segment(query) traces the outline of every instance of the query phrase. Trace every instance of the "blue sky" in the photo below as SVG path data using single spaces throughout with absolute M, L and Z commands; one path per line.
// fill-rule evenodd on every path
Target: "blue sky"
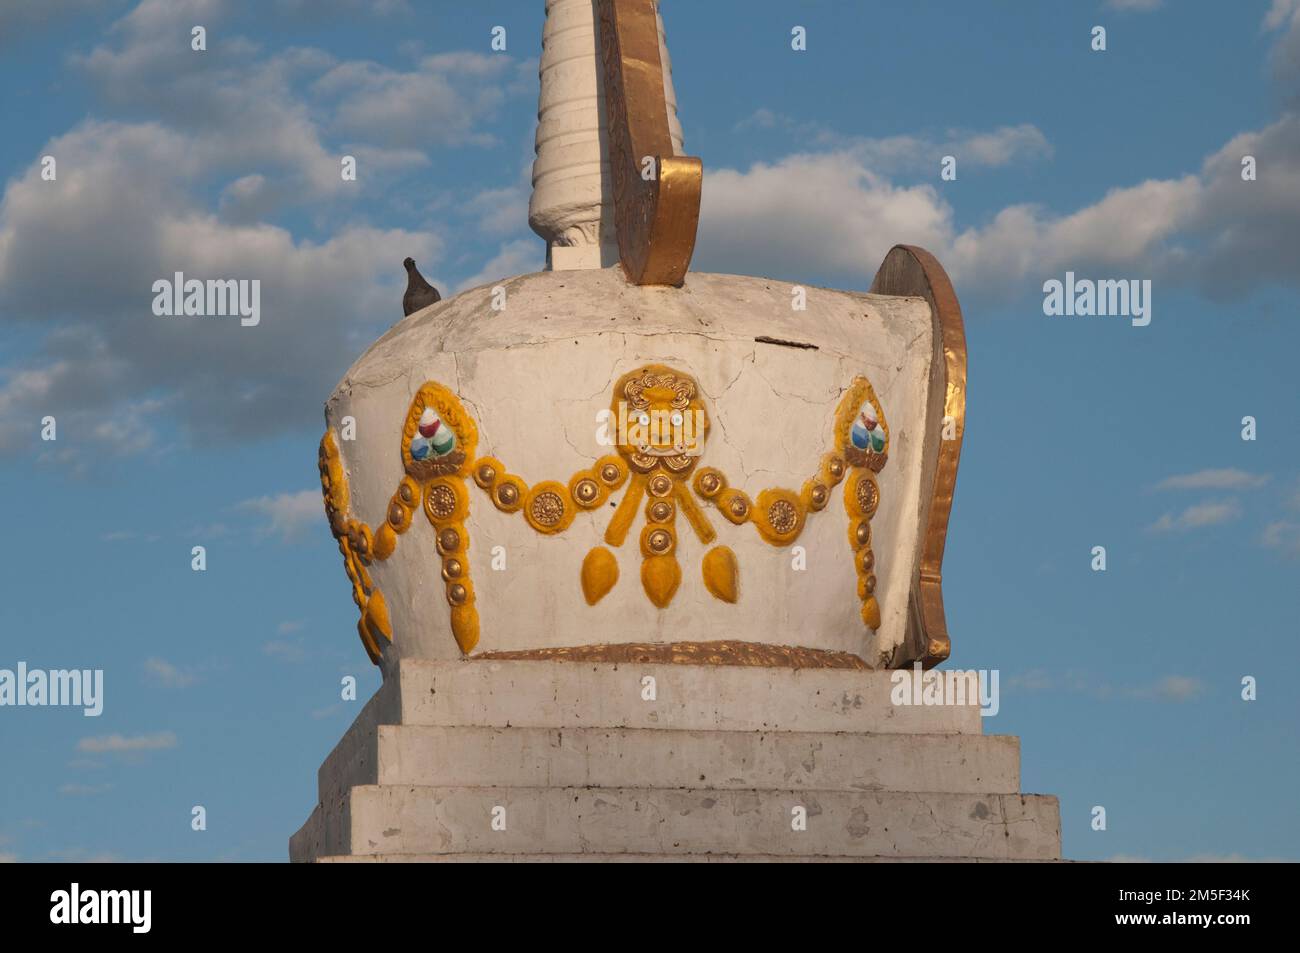
M 665 0 L 664 9 L 688 151 L 706 162 L 705 200 L 694 267 L 864 290 L 888 246 L 905 240 L 931 248 L 950 271 L 966 313 L 970 360 L 969 423 L 944 571 L 955 665 L 1001 670 L 1002 706 L 985 730 L 1022 736 L 1023 790 L 1060 795 L 1067 857 L 1300 859 L 1300 709 L 1291 675 L 1300 665 L 1295 618 L 1300 561 L 1300 390 L 1293 381 L 1300 342 L 1300 2 L 872 3 Z M 7 497 L 2 667 L 104 668 L 106 710 L 97 720 L 70 709 L 0 709 L 0 858 L 280 860 L 315 799 L 315 770 L 361 705 L 339 701 L 339 679 L 356 674 L 362 702 L 379 684 L 356 639 L 354 607 L 320 508 L 315 459 L 323 399 L 363 347 L 398 318 L 407 253 L 445 293 L 540 267 L 544 250 L 526 223 L 542 2 L 9 0 L 0 10 L 0 472 Z M 264 319 L 258 329 L 161 323 L 149 313 L 151 282 L 179 270 L 262 278 Z M 1041 283 L 1064 273 L 1153 280 L 1153 322 L 1044 316 Z M 339 181 L 341 154 L 359 156 L 359 182 Z M 188 49 L 194 23 L 208 27 L 208 52 Z M 40 156 L 57 157 L 57 182 L 39 180 Z M 808 27 L 808 51 L 790 51 L 792 25 Z M 207 546 L 208 571 L 190 571 L 191 546 Z M 939 181 L 943 154 L 958 157 L 957 181 Z M 58 441 L 39 440 L 42 416 L 58 418 Z M 1257 156 L 1258 180 L 1240 181 L 1243 154 Z M 1258 701 L 1240 700 L 1242 676 L 1258 678 Z M 1107 26 L 1107 51 L 1088 49 L 1095 24 Z M 507 51 L 490 51 L 490 29 L 507 27 Z M 190 830 L 191 806 L 207 808 L 208 830 Z M 1093 805 L 1107 808 L 1107 831 L 1089 829 Z M 1258 440 L 1239 439 L 1245 415 L 1258 419 Z M 1096 545 L 1107 547 L 1107 572 L 1089 569 Z

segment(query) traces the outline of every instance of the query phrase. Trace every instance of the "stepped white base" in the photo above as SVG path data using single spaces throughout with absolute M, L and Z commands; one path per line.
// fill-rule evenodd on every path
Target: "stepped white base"
M 978 707 L 894 707 L 889 673 L 690 665 L 622 665 L 549 661 L 403 661 L 323 764 L 318 778 L 320 803 L 289 845 L 292 861 L 395 860 L 854 860 L 911 859 L 1048 860 L 1060 858 L 1059 808 L 1055 797 L 1019 795 L 1019 748 L 1017 738 L 982 735 Z M 643 699 L 645 677 L 654 678 L 655 700 Z
M 1020 863 L 1024 862 L 1055 863 L 1063 862 L 1058 858 L 1040 861 L 1024 859 L 1006 860 L 963 857 L 864 857 L 793 855 L 682 854 L 623 854 L 515 854 L 355 855 L 323 856 L 316 858 L 315 863 L 575 863 L 596 861 L 607 863 Z

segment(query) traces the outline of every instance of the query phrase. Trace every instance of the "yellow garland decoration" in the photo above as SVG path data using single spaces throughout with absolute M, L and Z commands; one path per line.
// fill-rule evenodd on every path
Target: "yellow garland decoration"
M 693 378 L 669 367 L 652 363 L 622 376 L 615 386 L 611 410 L 631 426 L 620 429 L 616 450 L 564 481 L 543 481 L 531 486 L 492 455 L 475 458 L 478 429 L 456 396 L 440 383 L 426 382 L 413 398 L 402 434 L 401 455 L 406 474 L 391 498 L 384 522 L 377 531 L 349 517 L 348 487 L 332 432 L 321 440 L 320 471 L 326 512 L 362 615 L 358 629 L 369 657 L 378 662 L 381 638 L 391 642 L 392 631 L 384 598 L 371 580 L 365 566 L 391 556 L 418 506 L 434 529 L 453 633 L 462 652 L 469 655 L 479 640 L 479 622 L 468 564 L 469 537 L 465 527 L 470 505 L 466 479 L 471 479 L 503 513 L 522 512 L 526 523 L 544 536 L 566 531 L 579 511 L 598 511 L 615 491 L 628 487 L 603 535 L 606 544 L 622 546 L 644 502 L 645 523 L 639 536 L 642 586 L 650 600 L 661 609 L 669 605 L 681 583 L 675 522 L 679 511 L 702 544 L 712 544 L 717 535 L 692 493 L 736 525 L 752 522 L 762 538 L 776 547 L 793 544 L 811 514 L 825 510 L 833 489 L 848 478 L 844 496 L 864 622 L 872 630 L 880 626 L 870 522 L 881 500 L 877 474 L 887 462 L 889 429 L 874 390 L 865 377 L 855 378 L 837 408 L 833 437 L 836 449 L 824 455 L 818 470 L 797 492 L 783 487 L 760 490 L 756 499 L 731 485 L 720 469 L 697 466 L 709 420 Z M 718 600 L 734 604 L 739 596 L 737 559 L 731 548 L 716 545 L 706 553 L 701 568 L 706 589 Z M 610 549 L 596 545 L 583 561 L 579 579 L 585 600 L 594 606 L 617 584 L 618 563 Z M 412 453 L 423 422 L 434 435 L 445 425 L 454 438 L 443 452 Z M 655 414 L 672 421 L 673 434 L 666 440 L 645 422 Z M 854 425 L 860 417 L 863 425 L 855 443 Z

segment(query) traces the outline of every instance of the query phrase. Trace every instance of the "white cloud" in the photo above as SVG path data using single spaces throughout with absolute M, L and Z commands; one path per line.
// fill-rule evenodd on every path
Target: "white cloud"
M 197 679 L 193 674 L 180 668 L 158 657 L 152 657 L 145 660 L 144 667 L 147 675 L 164 686 L 179 688 L 193 684 Z
M 490 135 L 479 131 L 479 126 L 494 115 L 506 98 L 501 86 L 506 82 L 514 64 L 508 57 L 468 52 L 433 54 L 422 59 L 414 70 L 403 72 L 372 62 L 353 61 L 337 65 L 315 82 L 313 91 L 326 97 L 338 97 L 333 127 L 343 135 L 370 137 L 396 147 L 425 148 L 434 145 L 490 145 L 496 140 Z
M 732 131 L 742 131 L 752 128 L 769 129 L 779 127 L 787 127 L 796 122 L 793 118 L 783 114 L 779 114 L 767 107 L 759 107 L 749 117 L 736 123 Z
M 1160 8 L 1163 4 L 1163 0 L 1107 0 L 1106 7 L 1121 11 L 1142 12 L 1149 12 Z
M 1050 156 L 1053 150 L 1041 131 L 1032 124 L 1025 123 L 1015 126 L 1005 126 L 986 133 L 970 133 L 955 135 L 941 148 L 947 154 L 952 154 L 964 166 L 975 166 L 999 167 L 1018 160 L 1044 158 Z
M 1013 162 L 1034 160 L 1051 156 L 1053 150 L 1043 133 L 1034 125 L 1026 123 L 981 132 L 957 129 L 949 130 L 944 136 L 922 135 L 898 135 L 886 137 L 844 136 L 822 122 L 788 116 L 763 107 L 735 125 L 735 132 L 756 129 L 778 130 L 797 142 L 805 151 L 814 148 L 851 156 L 878 174 L 922 170 L 937 174 L 942 156 L 951 155 L 957 159 L 959 169 L 1003 166 Z
M 499 236 L 517 232 L 527 227 L 530 192 L 530 187 L 526 181 L 502 188 L 483 190 L 471 198 L 465 205 L 464 210 L 469 213 L 479 229 L 486 234 Z
M 1300 92 L 1300 0 L 1274 0 L 1263 24 L 1264 31 L 1284 30 L 1282 34 L 1276 41 L 1270 56 L 1270 64 L 1274 79 L 1284 90 L 1294 96 Z
M 814 126 L 794 127 L 811 147 L 825 145 L 824 151 L 806 151 L 741 170 L 707 168 L 696 260 L 701 270 L 736 271 L 793 280 L 813 270 L 855 287 L 867 284 L 889 246 L 902 241 L 925 246 L 942 261 L 964 296 L 1006 300 L 1041 292 L 1042 281 L 1068 270 L 1153 279 L 1166 286 L 1194 288 L 1218 300 L 1271 284 L 1300 285 L 1293 249 L 1300 244 L 1300 114 L 1287 112 L 1263 128 L 1234 135 L 1195 170 L 1112 189 L 1092 203 L 1072 211 L 1057 211 L 1030 204 L 1007 205 L 983 223 L 958 229 L 952 207 L 940 191 L 928 184 L 909 186 L 893 181 L 888 174 L 936 147 L 915 136 L 851 142 Z M 1048 148 L 1033 126 L 1020 126 L 966 137 L 964 145 L 994 164 Z M 1272 51 L 1275 69 L 1293 73 L 1300 88 L 1300 3 L 1289 3 L 1269 20 L 1289 26 Z M 746 124 L 781 126 L 786 120 L 769 110 L 756 113 Z M 1241 159 L 1256 156 L 1259 177 L 1251 183 L 1241 180 Z
M 539 271 L 543 267 L 545 260 L 545 247 L 541 239 L 516 239 L 502 245 L 497 255 L 487 262 L 481 271 L 459 283 L 454 290 L 455 293 L 481 286 L 505 277 Z
M 262 646 L 263 653 L 290 663 L 298 663 L 304 661 L 308 655 L 302 641 L 272 640 Z
M 113 734 L 105 736 L 81 738 L 77 744 L 77 750 L 90 753 L 114 752 L 118 753 L 168 749 L 177 747 L 178 740 L 174 732 L 165 731 L 152 734 L 131 736 L 124 736 L 120 734 Z
M 1033 692 L 1047 691 L 1053 688 L 1055 683 L 1049 673 L 1041 669 L 1036 669 L 1010 676 L 1007 681 L 1008 687 Z
M 119 864 L 132 862 L 120 855 L 111 852 L 95 851 L 83 848 L 73 848 L 49 852 L 48 857 L 53 860 L 76 863 L 91 864 Z
M 119 455 L 130 455 L 140 453 L 153 447 L 155 439 L 154 419 L 165 406 L 165 400 L 145 399 L 136 401 L 124 400 L 108 412 L 96 411 L 97 420 L 87 422 L 90 434 L 96 442 L 112 453 Z
M 1300 557 L 1300 523 L 1283 520 L 1278 520 L 1266 525 L 1261 535 L 1260 541 L 1265 547 L 1278 550 L 1285 556 L 1291 558 Z
M 206 156 L 216 168 L 231 169 L 254 162 L 275 169 L 266 186 L 285 200 L 310 201 L 324 195 L 344 195 L 348 190 L 338 173 L 338 155 L 326 148 L 309 103 L 294 91 L 297 84 L 337 65 L 335 58 L 319 50 L 294 48 L 277 55 L 260 57 L 257 45 L 221 29 L 226 3 L 222 0 L 146 0 L 114 25 L 109 35 L 115 40 L 73 59 L 104 103 L 128 116 L 148 116 L 187 138 L 196 155 Z M 198 22 L 207 26 L 209 50 L 201 54 L 192 51 L 188 41 L 191 27 Z
M 1198 679 L 1191 677 L 1176 675 L 1169 675 L 1162 678 L 1153 685 L 1147 688 L 1140 689 L 1135 693 L 1140 697 L 1150 697 L 1160 700 L 1175 702 L 1184 702 L 1189 701 L 1203 694 L 1205 690 L 1203 683 Z
M 246 500 L 237 505 L 237 509 L 255 512 L 267 517 L 269 521 L 262 532 L 279 536 L 282 541 L 291 542 L 299 538 L 311 527 L 324 526 L 324 513 L 320 492 L 316 490 L 304 490 L 294 493 L 287 493 Z
M 318 18 L 322 13 L 331 14 L 341 12 L 355 12 L 369 15 L 374 14 L 383 15 L 414 12 L 408 0 L 272 0 L 275 9 L 299 15 L 308 15 Z
M 1300 0 L 1272 0 L 1272 3 L 1263 23 L 1263 30 L 1274 30 L 1283 25 L 1289 20 L 1300 14 Z
M 1176 702 L 1190 701 L 1202 695 L 1206 689 L 1203 682 L 1197 678 L 1172 674 L 1162 677 L 1152 684 L 1140 686 L 1116 686 L 1079 672 L 1068 672 L 1058 677 L 1040 668 L 1009 676 L 1007 680 L 1008 688 L 1030 692 L 1059 692 L 1075 694 L 1084 693 L 1105 701 L 1123 698 Z
M 1233 499 L 1219 501 L 1208 501 L 1192 505 L 1176 515 L 1169 513 L 1163 515 L 1148 528 L 1154 532 L 1186 531 L 1229 522 L 1239 517 L 1242 511 L 1239 501 Z
M 1266 474 L 1254 474 L 1238 469 L 1206 469 L 1192 473 L 1168 477 L 1156 485 L 1156 489 L 1213 489 L 1217 490 L 1232 489 L 1248 489 L 1260 487 L 1269 481 L 1270 476 Z
M 434 262 L 441 256 L 442 240 L 430 234 L 355 225 L 341 228 L 325 243 L 296 241 L 287 230 L 267 224 L 235 225 L 193 206 L 187 190 L 198 185 L 204 171 L 184 137 L 155 124 L 86 123 L 49 146 L 60 162 L 58 183 L 41 183 L 35 169 L 9 185 L 0 206 L 0 306 L 11 319 L 56 323 L 41 351 L 21 365 L 0 370 L 0 450 L 30 443 L 30 422 L 50 413 L 59 418 L 60 437 L 84 439 L 111 451 L 138 450 L 151 445 L 153 420 L 165 406 L 193 437 L 209 440 L 263 434 L 319 417 L 320 401 L 361 346 L 400 315 L 401 260 L 407 253 Z M 260 279 L 262 319 L 257 327 L 243 328 L 235 318 L 156 318 L 151 311 L 153 282 L 179 271 L 189 276 Z M 94 302 L 85 300 L 85 288 L 95 288 Z
M 77 783 L 70 783 L 62 785 L 58 790 L 60 794 L 67 796 L 92 796 L 104 793 L 112 789 L 113 784 L 88 785 Z
M 1044 278 L 1064 269 L 1119 268 L 1126 274 L 1169 274 L 1180 268 L 1187 281 L 1198 280 L 1202 272 L 1183 267 L 1187 252 L 1167 245 L 1182 229 L 1193 229 L 1208 211 L 1207 184 L 1196 176 L 1151 181 L 1112 191 L 1095 204 L 1066 215 L 1055 215 L 1030 204 L 1005 207 L 985 225 L 957 230 L 952 207 L 932 184 L 899 185 L 874 171 L 858 156 L 849 152 L 792 155 L 775 163 L 757 163 L 744 172 L 727 169 L 706 171 L 697 255 L 700 270 L 730 271 L 793 279 L 810 271 L 829 273 L 851 284 L 865 285 L 892 244 L 917 243 L 935 253 L 962 289 L 1001 298 L 1039 291 Z M 1239 265 L 1237 246 L 1258 244 L 1252 237 L 1228 232 L 1219 251 Z M 1297 276 L 1266 261 L 1256 264 L 1278 280 L 1292 280 Z M 1299 211 L 1278 227 L 1300 231 Z M 1300 139 L 1300 121 L 1290 121 L 1285 133 Z M 1216 227 L 1225 224 L 1221 218 L 1241 211 L 1231 207 L 1215 218 Z M 1215 271 L 1225 266 L 1196 262 L 1197 267 Z
M 356 354 L 400 315 L 404 256 L 417 257 L 434 283 L 445 245 L 442 236 L 429 231 L 369 227 L 347 209 L 390 173 L 429 165 L 428 146 L 488 142 L 485 128 L 506 96 L 516 95 L 517 58 L 479 53 L 444 53 L 425 57 L 405 73 L 362 61 L 343 61 L 320 49 L 292 48 L 269 54 L 230 30 L 226 0 L 143 0 L 113 24 L 95 47 L 71 61 L 103 105 L 94 114 L 121 118 L 85 121 L 32 150 L 58 160 L 58 180 L 44 183 L 35 164 L 7 182 L 0 200 L 0 314 L 48 331 L 43 345 L 0 369 L 0 453 L 33 448 L 31 421 L 53 413 L 69 449 L 37 446 L 38 459 L 76 471 L 94 454 L 165 452 L 160 434 L 176 421 L 183 437 L 208 444 L 268 435 L 319 420 L 321 401 Z M 179 271 L 198 278 L 230 277 L 261 280 L 263 316 L 259 327 L 240 329 L 237 321 L 155 318 L 150 311 L 153 282 Z M 289 206 L 302 206 L 328 239 L 313 242 L 264 220 Z M 0 24 L 90 5 L 91 1 L 35 3 L 4 3 Z M 311 3 L 311 17 L 374 8 L 362 0 Z M 264 17 L 304 16 L 304 0 L 275 0 Z M 208 53 L 190 51 L 188 30 L 196 22 L 208 26 Z M 341 180 L 339 156 L 356 155 L 361 175 L 353 184 Z M 410 10 L 406 3 L 384 0 L 380 12 Z
M 706 170 L 695 262 L 699 270 L 792 277 L 811 272 L 830 272 L 868 277 L 891 246 L 904 241 L 934 249 L 947 246 L 953 233 L 952 210 L 931 185 L 897 187 L 870 170 L 855 155 L 839 153 L 793 155 L 774 164 L 758 163 L 745 172 L 727 169 Z
M 0 48 L 7 47 L 29 31 L 46 28 L 72 19 L 117 5 L 122 0 L 5 0 L 0 5 Z

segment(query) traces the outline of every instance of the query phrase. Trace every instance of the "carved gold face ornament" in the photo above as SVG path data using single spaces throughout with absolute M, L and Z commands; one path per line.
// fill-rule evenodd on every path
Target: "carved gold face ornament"
M 642 587 L 650 601 L 661 609 L 669 606 L 681 583 L 676 518 L 679 512 L 704 546 L 717 538 L 705 508 L 710 504 L 731 524 L 753 523 L 764 540 L 782 548 L 796 541 L 810 515 L 824 510 L 836 485 L 847 480 L 844 501 L 864 624 L 874 630 L 881 625 L 870 524 L 881 500 L 877 476 L 887 460 L 889 429 L 871 384 L 860 376 L 845 391 L 836 414 L 832 448 L 799 492 L 782 488 L 763 489 L 755 498 L 732 486 L 720 469 L 699 466 L 710 422 L 694 377 L 662 364 L 647 364 L 617 379 L 610 408 L 620 422 L 613 452 L 563 482 L 548 480 L 530 486 L 493 456 L 475 457 L 478 429 L 455 394 L 437 382 L 427 382 L 412 399 L 403 431 L 401 453 L 406 474 L 390 500 L 384 523 L 376 530 L 350 517 L 347 485 L 332 431 L 321 440 L 320 466 L 326 510 L 361 612 L 359 632 L 372 661 L 378 661 L 382 640 L 391 641 L 392 632 L 383 598 L 366 567 L 391 555 L 418 507 L 433 525 L 453 634 L 462 652 L 471 653 L 479 640 L 479 622 L 468 562 L 469 536 L 465 526 L 470 504 L 466 480 L 472 480 L 500 512 L 521 514 L 534 530 L 548 536 L 566 531 L 579 511 L 603 508 L 612 493 L 627 487 L 603 534 L 606 546 L 621 548 L 640 513 L 645 517 L 639 536 Z M 739 597 L 739 562 L 729 546 L 713 546 L 702 559 L 701 572 L 707 590 L 721 601 L 735 603 Z M 586 554 L 579 574 L 585 602 L 594 606 L 618 583 L 619 565 L 611 549 L 597 545 Z
M 696 458 L 701 455 L 708 426 L 708 417 L 698 398 L 694 380 L 660 365 L 652 365 L 621 378 L 614 388 L 615 399 L 611 410 L 616 416 L 619 451 L 637 473 L 649 473 L 659 467 L 672 474 L 687 474 L 694 467 Z

